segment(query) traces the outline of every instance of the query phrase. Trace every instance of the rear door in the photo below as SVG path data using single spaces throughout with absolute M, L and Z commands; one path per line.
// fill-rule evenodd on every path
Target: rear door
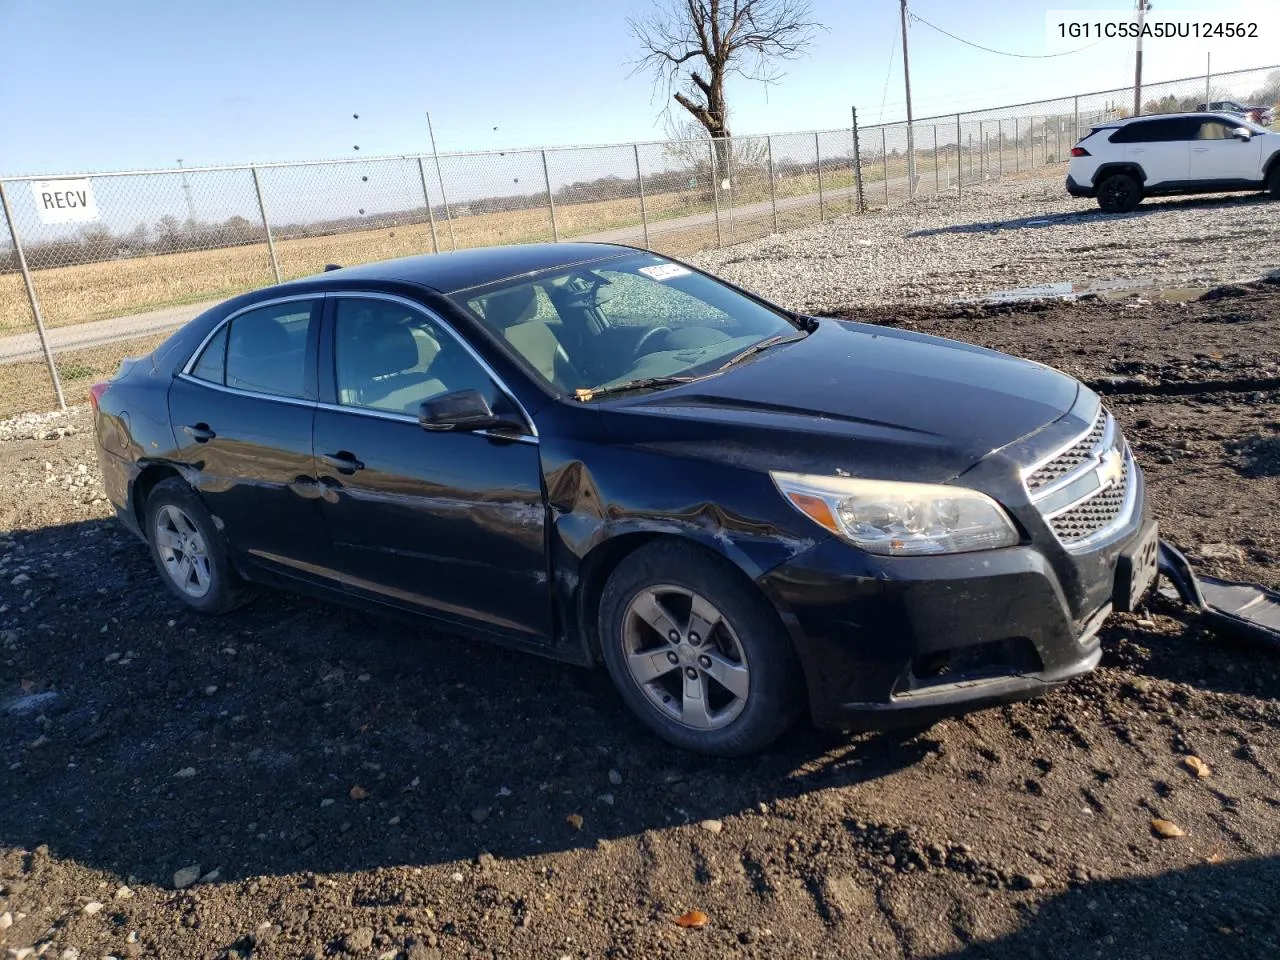
M 1124 159 L 1140 166 L 1146 175 L 1145 186 L 1151 187 L 1184 181 L 1188 178 L 1190 143 L 1198 128 L 1198 121 L 1183 117 L 1140 121 L 1128 124 L 1112 137 L 1112 142 L 1124 144 Z
M 294 571 L 324 563 L 328 544 L 320 514 L 311 439 L 316 406 L 316 363 L 322 295 L 275 300 L 235 313 L 213 332 L 173 383 L 169 393 L 170 415 L 182 459 L 192 470 L 191 479 L 234 549 L 267 567 Z
M 1195 180 L 1218 181 L 1256 181 L 1261 179 L 1260 159 L 1261 144 L 1256 136 L 1246 140 L 1234 137 L 1232 132 L 1238 124 L 1233 124 L 1226 118 L 1205 118 L 1199 121 L 1195 141 L 1191 144 L 1190 163 L 1190 177 Z
M 547 643 L 552 622 L 546 546 L 546 516 L 538 442 L 532 422 L 484 363 L 441 319 L 411 301 L 384 295 L 330 294 L 321 358 L 321 403 L 315 416 L 314 444 L 323 508 L 338 576 L 351 592 L 409 610 L 537 645 Z M 528 426 L 524 435 L 426 431 L 415 414 L 427 398 L 460 389 L 479 389 L 496 412 L 520 416 Z

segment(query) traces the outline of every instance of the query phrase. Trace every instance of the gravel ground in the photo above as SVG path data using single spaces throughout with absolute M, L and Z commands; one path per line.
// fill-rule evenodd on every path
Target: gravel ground
M 109 519 L 84 408 L 0 425 L 0 893 L 0 945 L 11 957 L 314 958 L 988 957 L 1137 958 L 1280 956 L 1275 890 L 1280 879 L 1280 658 L 1210 634 L 1181 608 L 1155 597 L 1141 616 L 1114 616 L 1104 628 L 1102 668 L 1049 698 L 953 719 L 914 734 L 835 736 L 800 727 L 767 755 L 747 764 L 682 756 L 658 744 L 627 717 L 604 676 L 423 632 L 404 624 L 272 592 L 221 620 L 189 614 L 163 591 L 145 549 Z M 1280 287 L 1260 283 L 1187 304 L 1136 299 L 1012 307 L 852 309 L 852 316 L 955 336 L 1057 364 L 1105 390 L 1145 469 L 1164 532 L 1207 570 L 1280 586 L 1280 519 L 1257 506 L 1280 501 L 1280 350 L 1274 339 Z M 682 928 L 676 918 L 701 910 L 706 926 Z
M 1092 200 L 1073 199 L 1064 192 L 1065 169 L 1051 178 L 1012 180 L 965 190 L 963 196 L 920 197 L 915 203 L 860 217 L 845 218 L 692 257 L 697 265 L 796 309 L 820 312 L 853 304 L 936 303 L 1040 284 L 1103 282 L 1168 288 L 1211 286 L 1256 278 L 1280 267 L 1280 205 L 1255 193 L 1146 201 L 1134 214 L 1103 215 Z

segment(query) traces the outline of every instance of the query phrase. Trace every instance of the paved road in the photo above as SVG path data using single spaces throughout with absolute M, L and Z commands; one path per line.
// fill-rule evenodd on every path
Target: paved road
M 68 326 L 54 327 L 47 331 L 50 347 L 55 354 L 90 348 L 158 333 L 178 327 L 220 300 L 211 300 L 132 315 Z M 0 337 L 0 364 L 41 360 L 43 355 L 36 332 Z M 716 224 L 716 212 L 711 212 L 651 222 L 649 230 L 651 240 L 668 233 Z M 733 241 L 731 222 L 772 216 L 772 203 L 766 201 L 733 208 L 731 219 L 727 210 L 720 213 L 722 235 L 726 243 Z M 639 224 L 571 238 L 576 241 L 615 242 L 640 242 L 644 233 Z M 819 196 L 815 194 L 779 199 L 776 204 L 780 213 L 816 204 Z M 823 192 L 824 202 L 844 201 L 854 193 L 853 186 Z M 868 185 L 868 203 L 883 203 L 883 183 Z M 890 190 L 905 191 L 906 178 L 890 181 Z

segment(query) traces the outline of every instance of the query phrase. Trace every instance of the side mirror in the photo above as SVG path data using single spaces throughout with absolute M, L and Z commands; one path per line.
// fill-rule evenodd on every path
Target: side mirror
M 1233 137 L 1246 141 L 1246 142 L 1250 140 L 1253 134 L 1248 128 L 1242 127 L 1237 127 L 1232 132 Z
M 434 431 L 472 432 L 481 430 L 500 429 L 524 430 L 524 425 L 513 418 L 495 414 L 484 396 L 476 389 L 464 389 L 441 394 L 422 403 L 419 409 L 418 420 L 423 429 Z

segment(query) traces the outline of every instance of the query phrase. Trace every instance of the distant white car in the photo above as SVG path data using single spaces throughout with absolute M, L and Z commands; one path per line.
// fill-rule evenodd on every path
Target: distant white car
M 1280 135 L 1229 113 L 1191 113 L 1140 117 L 1098 124 L 1072 150 L 1065 188 L 1072 196 L 1096 198 L 1100 207 L 1106 212 L 1128 212 L 1134 210 L 1145 196 L 1264 190 L 1280 200 Z

